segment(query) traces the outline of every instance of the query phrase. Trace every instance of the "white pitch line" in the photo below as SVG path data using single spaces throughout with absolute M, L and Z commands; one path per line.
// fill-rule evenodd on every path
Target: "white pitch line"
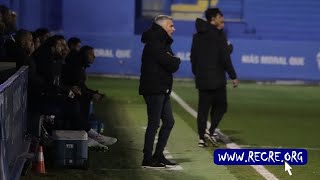
M 165 170 L 169 170 L 172 171 L 170 170 L 175 171 L 180 171 L 184 169 L 179 165 L 177 166 L 172 167 L 163 169 Z
M 197 112 L 192 108 L 181 98 L 173 91 L 171 93 L 171 97 L 181 106 L 195 118 L 197 118 Z M 278 178 L 273 174 L 267 170 L 264 166 L 260 165 L 251 165 L 256 171 L 266 179 L 269 180 L 278 180 Z M 224 136 L 225 137 L 221 139 L 226 143 L 227 148 L 232 149 L 240 149 L 241 147 L 235 143 L 231 142 L 227 136 L 222 133 L 218 128 L 216 131 L 220 136 Z M 207 122 L 207 127 L 210 127 L 212 123 L 208 122 Z M 227 140 L 229 141 L 226 141 Z

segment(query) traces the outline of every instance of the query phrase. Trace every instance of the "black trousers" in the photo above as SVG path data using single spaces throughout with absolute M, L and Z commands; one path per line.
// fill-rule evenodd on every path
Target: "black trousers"
M 76 130 L 83 130 L 88 131 L 90 130 L 89 121 L 89 120 L 90 98 L 86 96 L 77 96 L 73 99 L 69 99 L 68 106 L 67 115 L 65 115 L 69 118 L 67 118 L 68 124 L 67 129 Z
M 199 138 L 204 139 L 205 130 L 207 126 L 208 115 L 210 108 L 211 110 L 211 126 L 209 130 L 212 135 L 218 126 L 220 122 L 227 110 L 227 104 L 226 89 L 225 87 L 217 89 L 213 90 L 200 90 L 198 91 L 199 95 L 198 108 L 198 115 L 197 119 L 198 129 Z
M 36 137 L 39 137 L 41 134 L 41 127 L 39 126 L 41 113 L 40 111 L 40 107 L 42 106 L 40 97 L 29 93 L 30 91 L 28 90 L 27 109 L 27 130 L 28 134 L 30 134 Z
M 168 140 L 170 134 L 175 122 L 173 116 L 170 99 L 170 95 L 165 94 L 161 95 L 145 95 L 143 96 L 145 100 L 147 106 L 148 122 L 147 128 L 145 134 L 145 139 L 143 152 L 144 154 L 144 160 L 152 158 L 153 147 L 156 134 L 158 129 L 160 125 L 160 118 L 162 121 L 162 126 L 161 126 L 155 151 L 154 156 L 159 156 L 163 155 L 163 152 Z

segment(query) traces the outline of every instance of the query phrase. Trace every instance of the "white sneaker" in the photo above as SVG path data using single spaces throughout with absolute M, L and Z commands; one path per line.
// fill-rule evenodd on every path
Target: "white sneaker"
M 205 140 L 199 139 L 198 146 L 201 147 L 208 147 L 208 145 Z
M 217 147 L 218 145 L 219 147 L 219 144 L 215 137 L 208 134 L 206 134 L 204 135 L 205 139 L 209 140 L 209 143 L 210 141 L 212 145 Z
M 97 148 L 101 149 L 108 150 L 108 147 L 102 144 L 101 144 L 93 139 L 89 138 L 88 139 L 88 147 L 91 148 Z
M 105 136 L 98 133 L 92 129 L 91 129 L 87 132 L 89 137 L 93 139 L 99 143 L 104 145 L 107 146 L 111 145 L 117 142 L 117 139 L 112 137 Z
M 211 134 L 211 138 L 213 135 L 213 138 L 217 141 L 221 141 L 221 139 L 218 133 L 214 132 L 212 136 Z M 206 129 L 205 132 L 206 134 L 210 135 L 211 133 L 210 134 L 209 129 Z
M 209 129 L 206 129 L 205 132 L 206 134 L 210 134 Z

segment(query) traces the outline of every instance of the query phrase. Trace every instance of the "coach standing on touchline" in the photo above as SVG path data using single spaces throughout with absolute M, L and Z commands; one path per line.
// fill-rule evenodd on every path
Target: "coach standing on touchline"
M 226 72 L 229 76 L 233 84 L 233 87 L 237 87 L 239 83 L 237 76 L 230 57 L 232 50 L 231 46 L 228 46 L 227 40 L 223 32 L 224 20 L 222 12 L 217 8 L 210 8 L 205 11 L 206 21 L 198 18 L 195 23 L 197 32 L 193 37 L 191 52 L 191 59 L 192 71 L 195 77 L 196 87 L 198 90 L 199 97 L 198 106 L 198 114 L 197 121 L 199 138 L 198 147 L 207 147 L 206 139 L 210 140 L 213 144 L 217 145 L 217 141 L 214 135 L 215 131 L 227 110 Z M 209 130 L 209 134 L 205 133 L 207 124 L 208 114 L 211 108 L 211 126 Z
M 142 167 L 147 168 L 163 168 L 167 166 L 174 166 L 176 164 L 167 160 L 163 154 L 164 149 L 166 145 L 172 128 L 174 124 L 174 120 L 170 100 L 170 95 L 172 88 L 173 79 L 172 74 L 178 70 L 180 62 L 180 59 L 174 55 L 171 49 L 171 45 L 173 41 L 172 34 L 175 30 L 171 17 L 164 15 L 157 16 L 149 29 L 143 33 L 141 41 L 145 44 L 143 49 L 140 81 L 139 94 L 143 96 L 147 107 L 148 123 L 145 135 L 144 147 L 143 151 L 144 155 Z M 160 129 L 158 141 L 154 154 L 153 153 L 153 147 L 156 134 L 160 124 L 160 118 L 162 121 L 162 125 Z

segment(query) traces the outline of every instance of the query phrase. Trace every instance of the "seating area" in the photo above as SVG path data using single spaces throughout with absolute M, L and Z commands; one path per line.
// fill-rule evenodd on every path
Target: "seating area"
M 320 14 L 318 10 L 320 6 L 320 1 L 308 0 L 303 1 L 293 0 L 281 0 L 283 1 L 273 0 L 266 1 L 260 0 L 253 1 L 247 0 L 219 0 L 216 6 L 220 8 L 224 14 L 226 21 L 226 30 L 230 38 L 252 39 L 271 40 L 287 40 L 310 41 L 316 41 L 320 40 L 320 36 L 318 32 L 320 31 L 320 22 L 317 20 L 320 19 Z M 194 18 L 188 18 L 190 13 L 186 11 L 185 14 L 186 19 L 184 21 L 179 15 L 176 26 L 179 31 L 175 33 L 180 36 L 191 36 L 194 32 L 194 21 L 195 17 L 201 16 L 202 12 L 198 11 Z M 140 34 L 150 22 L 152 20 L 138 17 L 136 19 L 136 34 Z M 175 7 L 183 2 L 182 1 L 173 1 L 172 7 Z M 190 0 L 185 0 L 184 2 L 196 5 L 197 1 L 192 3 Z M 174 10 L 178 9 L 176 8 L 171 8 L 171 14 L 175 14 Z M 213 0 L 210 5 L 214 5 Z M 161 12 L 157 10 L 156 14 Z M 166 11 L 164 7 L 162 11 Z
M 272 0 L 266 1 L 260 0 L 254 1 L 243 1 L 243 15 L 244 21 L 248 26 L 251 31 L 249 31 L 256 39 L 277 40 L 291 40 L 316 41 L 320 40 L 320 36 L 318 32 L 320 31 L 320 23 L 318 20 L 320 17 L 318 10 L 320 6 L 320 1 L 308 0 L 303 1 L 293 0 L 281 0 L 283 1 Z M 236 0 L 225 0 L 221 2 L 221 9 L 226 12 L 236 9 L 235 6 L 240 6 L 233 2 Z M 241 38 L 241 31 L 245 33 L 240 26 L 231 25 L 229 29 L 230 37 L 237 38 L 239 34 Z

